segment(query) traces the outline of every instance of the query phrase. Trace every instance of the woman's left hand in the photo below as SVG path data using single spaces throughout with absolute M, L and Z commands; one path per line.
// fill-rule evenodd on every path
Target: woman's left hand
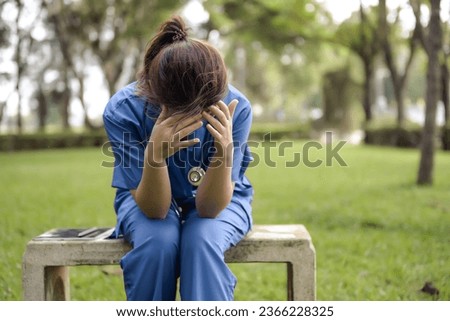
M 217 105 L 210 106 L 208 111 L 204 111 L 202 114 L 204 118 L 208 123 L 206 127 L 213 137 L 215 141 L 214 144 L 216 150 L 215 157 L 223 159 L 231 162 L 233 158 L 233 138 L 232 121 L 235 110 L 239 100 L 234 99 L 228 106 L 223 101 L 219 101 Z

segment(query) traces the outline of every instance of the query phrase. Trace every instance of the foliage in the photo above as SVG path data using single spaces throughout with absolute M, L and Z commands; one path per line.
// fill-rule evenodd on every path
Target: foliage
M 450 125 L 446 125 L 448 126 L 444 126 L 442 130 L 442 142 L 443 150 L 448 151 L 450 151 Z
M 320 35 L 326 31 L 325 26 L 320 26 L 317 22 L 316 18 L 318 8 L 314 1 L 306 0 L 292 0 L 282 1 L 260 0 L 253 0 L 244 2 L 237 0 L 215 0 L 204 3 L 211 16 L 208 25 L 208 29 L 218 29 L 222 35 L 237 37 L 244 42 L 250 43 L 256 40 L 261 42 L 263 46 L 271 50 L 281 53 L 286 44 L 302 44 L 305 39 L 314 41 L 320 39 Z M 264 32 L 261 31 L 263 26 Z
M 397 147 L 418 148 L 420 145 L 422 133 L 422 130 L 420 126 L 416 124 L 407 123 L 400 127 L 396 124 L 384 124 L 381 126 L 369 125 L 371 126 L 366 127 L 365 134 L 365 143 L 372 145 L 380 145 Z
M 368 13 L 364 10 L 361 2 L 359 13 L 354 15 L 339 25 L 331 41 L 341 45 L 347 48 L 359 58 L 362 64 L 363 84 L 362 106 L 364 111 L 365 119 L 365 123 L 369 123 L 373 118 L 372 106 L 374 102 L 373 87 L 373 81 L 376 65 L 376 58 L 380 50 L 379 41 L 379 33 L 375 23 L 377 10 L 372 7 Z
M 309 124 L 303 123 L 299 123 L 295 122 L 290 124 L 282 123 L 253 123 L 251 131 L 249 140 L 254 141 L 261 141 L 271 139 L 273 140 L 302 139 L 310 138 L 311 134 L 311 128 Z
M 360 89 L 354 82 L 350 74 L 350 66 L 346 66 L 341 69 L 330 71 L 323 75 L 323 111 L 324 111 L 322 119 L 324 128 L 337 128 L 342 132 L 351 132 L 354 128 L 352 113 L 352 108 L 358 97 L 359 89 Z
M 320 22 L 318 18 L 322 14 L 321 7 L 311 0 L 270 1 L 264 0 L 240 1 L 230 0 L 214 0 L 203 3 L 210 14 L 210 20 L 203 26 L 207 33 L 213 30 L 218 30 L 226 45 L 224 49 L 226 61 L 232 72 L 233 80 L 236 85 L 249 96 L 253 103 L 263 106 L 265 120 L 272 120 L 280 113 L 285 114 L 287 118 L 296 120 L 305 119 L 304 115 L 308 108 L 309 96 L 320 94 L 320 74 L 326 65 L 324 57 L 328 51 L 322 48 L 325 44 L 321 41 L 329 32 L 326 24 L 327 20 Z
M 107 144 L 108 140 L 103 129 L 96 131 L 86 131 L 78 133 L 69 131 L 53 133 L 45 133 L 21 134 L 0 135 L 0 151 L 16 151 L 66 148 L 103 146 L 104 148 L 108 148 Z M 261 141 L 269 138 L 274 140 L 287 139 L 292 139 L 309 138 L 311 135 L 311 126 L 306 123 L 299 123 L 295 122 L 290 124 L 282 123 L 254 123 L 250 133 L 250 140 L 255 141 Z
M 8 5 L 9 12 L 13 12 L 6 21 L 6 26 L 17 33 L 11 39 L 10 47 L 15 47 L 16 52 L 11 62 L 16 65 L 19 72 L 9 71 L 7 76 L 17 83 L 11 92 L 19 96 L 17 123 L 19 133 L 22 121 L 21 105 L 28 104 L 39 124 L 39 130 L 44 130 L 50 120 L 51 109 L 56 107 L 59 111 L 58 120 L 64 129 L 71 129 L 69 120 L 71 105 L 78 101 L 83 109 L 86 128 L 91 129 L 98 127 L 89 117 L 90 106 L 98 107 L 98 101 L 86 101 L 87 81 L 97 68 L 101 70 L 100 76 L 96 78 L 97 83 L 104 82 L 111 96 L 122 85 L 134 78 L 136 72 L 139 68 L 141 56 L 146 44 L 161 22 L 179 9 L 184 4 L 178 0 L 96 1 L 57 0 L 53 1 L 43 0 L 29 2 L 6 0 L 1 3 L 3 10 L 3 4 Z M 0 122 L 3 109 L 5 102 L 0 100 Z M 4 35 L 3 20 L 0 24 L 0 37 Z M 30 11 L 36 16 L 29 22 Z M 21 90 L 22 83 L 27 85 L 26 89 Z M 16 20 L 12 20 L 15 9 Z M 0 9 L 0 14 L 6 15 Z
M 180 2 L 176 0 L 154 1 L 139 0 L 130 2 L 122 1 L 83 1 L 65 2 L 61 1 L 49 7 L 50 15 L 59 20 L 71 41 L 68 44 L 74 52 L 77 47 L 83 50 L 90 49 L 97 59 L 104 72 L 110 93 L 112 94 L 119 88 L 115 87 L 124 69 L 124 60 L 131 56 L 134 60 L 138 60 L 145 45 L 149 40 L 151 35 L 163 21 L 169 17 L 171 12 L 179 8 Z M 82 54 L 80 59 L 84 59 Z
M 448 197 L 450 170 L 450 153 L 437 153 L 435 186 L 423 188 L 413 185 L 417 162 L 416 150 L 344 146 L 341 155 L 349 166 L 341 167 L 336 164 L 330 167 L 309 168 L 303 165 L 287 168 L 283 165 L 303 149 L 304 143 L 294 142 L 293 147 L 285 150 L 284 157 L 272 147 L 271 159 L 277 163 L 277 167 L 271 167 L 262 163 L 249 169 L 248 174 L 255 188 L 254 213 L 254 224 L 304 224 L 311 233 L 317 254 L 317 291 L 319 300 L 450 300 L 448 269 L 450 202 Z M 101 166 L 102 162 L 111 160 L 98 148 L 0 154 L 0 180 L 5 183 L 0 185 L 0 213 L 2 220 L 0 227 L 0 251 L 3 262 L 0 268 L 0 300 L 21 300 L 21 260 L 26 242 L 36 235 L 55 227 L 112 226 L 116 223 L 112 205 L 114 191 L 110 186 L 112 170 Z M 286 300 L 286 267 L 282 264 L 233 264 L 231 268 L 238 278 L 236 300 Z M 71 292 L 73 300 L 125 300 L 120 270 L 118 266 L 102 267 L 71 267 Z M 426 281 L 432 281 L 441 292 L 439 297 L 434 298 L 419 291 Z M 314 160 L 324 158 L 324 150 L 312 149 L 310 155 Z M 261 147 L 253 150 L 262 160 L 269 155 Z
M 102 131 L 91 131 L 79 133 L 66 131 L 66 132 L 47 134 L 49 133 L 40 133 L 16 135 L 0 135 L 0 151 L 36 150 L 41 149 L 68 148 L 79 147 L 85 147 L 102 146 L 107 140 L 105 133 Z

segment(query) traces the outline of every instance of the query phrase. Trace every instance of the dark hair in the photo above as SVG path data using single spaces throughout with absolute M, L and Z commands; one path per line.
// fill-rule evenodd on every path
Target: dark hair
M 187 31 L 183 19 L 177 15 L 162 24 L 157 34 L 151 41 L 146 52 L 143 69 L 138 74 L 137 94 L 146 98 L 149 102 L 166 106 L 172 114 L 184 114 L 188 117 L 200 113 L 206 108 L 216 103 L 223 98 L 227 89 L 227 71 L 223 60 L 218 50 L 206 42 L 188 37 Z

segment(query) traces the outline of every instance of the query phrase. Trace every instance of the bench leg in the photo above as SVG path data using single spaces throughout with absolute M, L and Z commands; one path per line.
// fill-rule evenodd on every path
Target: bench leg
M 29 301 L 53 301 L 70 300 L 69 268 L 61 266 L 49 266 L 45 267 L 41 265 L 27 264 L 23 264 L 23 292 L 24 300 Z
M 311 301 L 316 300 L 316 275 L 315 256 L 315 252 L 313 248 L 309 248 L 301 254 L 296 261 L 293 261 L 288 264 L 288 300 L 291 300 L 290 295 L 292 296 L 292 300 L 296 301 Z M 291 289 L 289 289 L 289 284 L 291 284 Z
M 45 268 L 45 290 L 46 296 L 45 300 L 50 301 L 66 301 L 70 300 L 70 289 L 69 272 L 69 268 L 64 266 L 49 266 Z
M 289 262 L 288 261 L 286 265 L 287 267 L 287 300 L 289 301 L 293 301 L 294 299 L 293 277 L 293 264 Z

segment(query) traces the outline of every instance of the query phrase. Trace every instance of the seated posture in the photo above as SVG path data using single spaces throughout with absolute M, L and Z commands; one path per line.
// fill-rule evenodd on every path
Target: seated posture
M 117 216 L 115 237 L 123 236 L 133 247 L 121 260 L 127 300 L 175 300 L 178 277 L 181 300 L 233 300 L 236 279 L 224 261 L 224 253 L 243 238 L 252 227 L 251 204 L 254 190 L 244 174 L 251 158 L 247 142 L 252 119 L 250 102 L 237 89 L 228 84 L 226 67 L 220 53 L 208 43 L 188 37 L 183 19 L 175 16 L 164 23 L 146 51 L 142 71 L 138 74 L 137 81 L 124 87 L 111 98 L 104 111 L 104 125 L 113 149 L 115 160 L 112 185 L 116 190 L 114 206 Z

